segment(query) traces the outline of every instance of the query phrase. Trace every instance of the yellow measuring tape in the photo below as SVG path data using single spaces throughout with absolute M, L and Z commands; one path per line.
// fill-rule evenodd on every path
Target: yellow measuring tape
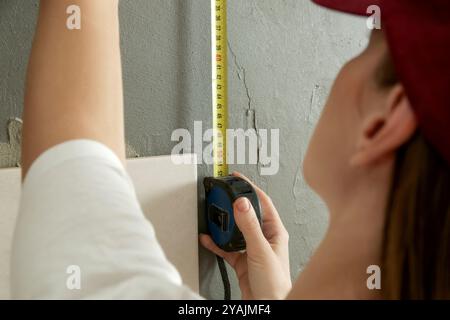
M 227 160 L 227 139 L 226 132 L 228 125 L 228 104 L 227 88 L 228 84 L 227 69 L 228 68 L 227 61 L 227 0 L 211 0 L 212 51 L 212 89 L 213 95 L 212 99 L 213 103 L 213 151 L 214 173 L 215 178 L 225 177 L 229 175 Z M 224 300 L 231 300 L 231 288 L 225 263 L 223 258 L 217 256 L 218 265 L 224 286 Z
M 212 8 L 212 56 L 213 112 L 213 131 L 214 129 L 213 144 L 214 177 L 223 177 L 228 175 L 227 152 L 227 142 L 226 131 L 228 127 L 228 99 L 227 92 L 228 82 L 227 71 L 228 67 L 227 62 L 227 0 L 211 0 Z

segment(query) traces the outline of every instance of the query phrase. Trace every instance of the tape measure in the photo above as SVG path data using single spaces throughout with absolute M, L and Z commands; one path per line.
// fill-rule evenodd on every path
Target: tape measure
M 227 71 L 228 67 L 227 50 L 228 52 L 227 29 L 227 0 L 212 0 L 212 54 L 212 81 L 213 103 L 213 131 L 214 129 L 213 143 L 214 177 L 223 177 L 228 176 L 227 151 L 227 138 L 226 131 L 228 127 L 228 94 L 227 90 L 228 84 L 228 76 Z
M 262 215 L 258 197 L 250 183 L 240 178 L 229 175 L 227 160 L 228 95 L 227 53 L 228 49 L 227 32 L 227 0 L 211 0 L 212 32 L 212 81 L 213 103 L 213 144 L 214 178 L 205 178 L 204 183 L 206 198 L 206 217 L 208 228 L 214 242 L 225 251 L 240 251 L 246 248 L 245 240 L 234 219 L 233 204 L 239 197 L 246 197 L 252 203 L 260 223 Z

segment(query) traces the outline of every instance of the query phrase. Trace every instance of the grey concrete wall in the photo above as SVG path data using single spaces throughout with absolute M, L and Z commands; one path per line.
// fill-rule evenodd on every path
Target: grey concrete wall
M 343 63 L 362 49 L 367 42 L 365 22 L 360 19 L 330 12 L 315 6 L 307 0 L 229 0 L 230 90 L 230 126 L 236 128 L 256 127 L 260 129 L 280 128 L 280 173 L 272 177 L 260 177 L 256 166 L 235 167 L 251 177 L 271 195 L 291 235 L 291 264 L 294 277 L 301 271 L 326 230 L 327 214 L 324 205 L 308 188 L 303 180 L 301 163 L 311 134 L 334 78 Z M 177 128 L 193 129 L 193 121 L 200 120 L 207 124 L 211 123 L 210 38 L 210 0 L 121 0 L 122 39 L 126 115 L 126 131 L 130 154 L 143 156 L 169 154 L 175 143 L 170 141 L 172 131 Z M 23 83 L 37 9 L 37 0 L 1 0 L 0 5 L 0 167 L 16 166 L 20 160 L 20 121 L 11 119 L 20 118 L 23 104 Z M 201 250 L 200 262 L 202 294 L 210 298 L 222 299 L 223 293 L 214 257 Z M 212 168 L 202 165 L 199 169 L 199 178 L 212 174 Z M 235 282 L 234 297 L 239 298 Z

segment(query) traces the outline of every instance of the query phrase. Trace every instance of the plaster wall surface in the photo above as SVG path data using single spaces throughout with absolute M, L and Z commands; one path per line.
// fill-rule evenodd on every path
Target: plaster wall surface
M 291 235 L 290 249 L 292 273 L 295 277 L 304 267 L 327 228 L 327 211 L 320 199 L 308 188 L 302 176 L 302 162 L 309 140 L 327 97 L 332 82 L 341 66 L 365 47 L 368 33 L 364 19 L 338 14 L 313 5 L 309 0 L 229 0 L 229 103 L 231 128 L 280 129 L 280 169 L 277 175 L 269 177 L 259 176 L 258 166 L 235 166 L 231 168 L 243 172 L 269 193 L 277 207 Z M 126 132 L 129 156 L 152 156 L 169 154 L 176 143 L 170 140 L 173 129 L 187 128 L 193 133 L 194 121 L 203 121 L 204 129 L 211 124 L 210 0 L 121 0 L 121 24 L 125 101 Z M 1 0 L 0 5 L 0 167 L 12 167 L 20 164 L 20 120 L 23 104 L 23 85 L 38 6 L 38 0 Z M 214 256 L 200 250 L 201 291 L 207 298 L 222 299 L 223 291 Z M 199 180 L 212 173 L 212 167 L 199 165 Z M 237 286 L 233 280 L 234 298 L 239 298 Z

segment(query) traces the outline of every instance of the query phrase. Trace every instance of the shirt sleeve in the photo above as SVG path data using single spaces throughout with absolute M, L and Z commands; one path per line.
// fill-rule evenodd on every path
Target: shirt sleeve
M 23 184 L 20 207 L 14 237 L 11 262 L 11 285 L 13 298 L 18 299 L 199 299 L 200 297 L 184 286 L 178 272 L 165 256 L 156 238 L 153 226 L 145 217 L 136 197 L 133 185 L 118 157 L 107 147 L 94 141 L 78 140 L 64 143 L 47 151 L 34 162 Z

